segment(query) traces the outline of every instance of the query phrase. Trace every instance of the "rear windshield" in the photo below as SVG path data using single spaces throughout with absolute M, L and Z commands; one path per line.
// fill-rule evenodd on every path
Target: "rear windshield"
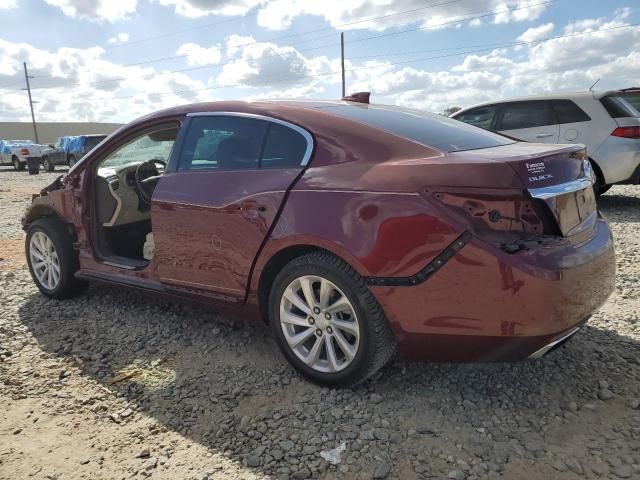
M 615 95 L 611 95 L 601 99 L 601 102 L 612 118 L 640 117 L 640 112 L 621 96 Z
M 635 91 L 633 92 L 625 93 L 622 95 L 625 100 L 630 104 L 637 110 L 640 111 L 640 91 Z
M 444 152 L 452 152 L 494 147 L 515 143 L 511 139 L 450 118 L 418 110 L 389 106 L 358 104 L 338 104 L 320 107 L 329 112 L 388 132 L 403 137 Z

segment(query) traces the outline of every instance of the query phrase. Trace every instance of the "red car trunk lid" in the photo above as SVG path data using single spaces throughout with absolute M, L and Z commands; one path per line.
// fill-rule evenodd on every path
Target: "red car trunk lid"
M 552 213 L 562 234 L 567 237 L 581 232 L 593 225 L 597 216 L 597 207 L 592 186 L 593 181 L 590 168 L 584 147 L 580 145 L 548 145 L 518 142 L 513 144 L 464 153 L 488 160 L 503 162 L 511 166 L 531 196 L 544 202 Z

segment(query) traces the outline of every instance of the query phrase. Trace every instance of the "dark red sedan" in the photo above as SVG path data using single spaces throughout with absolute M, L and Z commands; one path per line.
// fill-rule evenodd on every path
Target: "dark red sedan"
M 105 282 L 178 297 L 223 303 L 254 311 L 269 323 L 285 356 L 295 368 L 311 379 L 330 386 L 357 385 L 385 365 L 398 349 L 405 357 L 433 361 L 501 361 L 538 357 L 570 337 L 609 296 L 614 284 L 614 252 L 610 229 L 597 210 L 586 152 L 578 146 L 521 143 L 454 120 L 416 110 L 345 101 L 207 102 L 173 108 L 138 119 L 111 135 L 36 198 L 23 220 L 29 269 L 38 288 L 49 297 L 60 299 L 82 292 L 89 281 Z

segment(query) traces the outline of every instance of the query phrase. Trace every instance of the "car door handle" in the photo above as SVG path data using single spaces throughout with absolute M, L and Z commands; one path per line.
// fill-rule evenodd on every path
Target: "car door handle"
M 555 134 L 549 133 L 542 133 L 537 135 L 536 134 L 536 138 L 546 138 L 551 137 Z

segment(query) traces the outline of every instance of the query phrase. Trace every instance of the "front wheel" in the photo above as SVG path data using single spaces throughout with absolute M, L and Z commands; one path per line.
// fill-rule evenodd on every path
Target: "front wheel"
M 72 297 L 82 292 L 86 288 L 87 283 L 78 279 L 74 275 L 79 267 L 78 257 L 73 248 L 73 240 L 65 225 L 55 217 L 47 217 L 33 222 L 28 228 L 25 247 L 27 255 L 28 266 L 35 284 L 43 294 L 51 298 L 60 299 Z
M 77 161 L 75 156 L 74 155 L 70 155 L 68 159 L 68 163 L 69 167 L 70 168 L 74 166 L 76 162 Z
M 314 252 L 295 259 L 284 267 L 276 277 L 273 283 L 269 301 L 269 313 L 271 328 L 285 357 L 303 375 L 314 382 L 331 387 L 345 387 L 358 385 L 382 368 L 392 357 L 395 352 L 395 342 L 382 309 L 367 287 L 362 277 L 343 261 L 327 252 Z

